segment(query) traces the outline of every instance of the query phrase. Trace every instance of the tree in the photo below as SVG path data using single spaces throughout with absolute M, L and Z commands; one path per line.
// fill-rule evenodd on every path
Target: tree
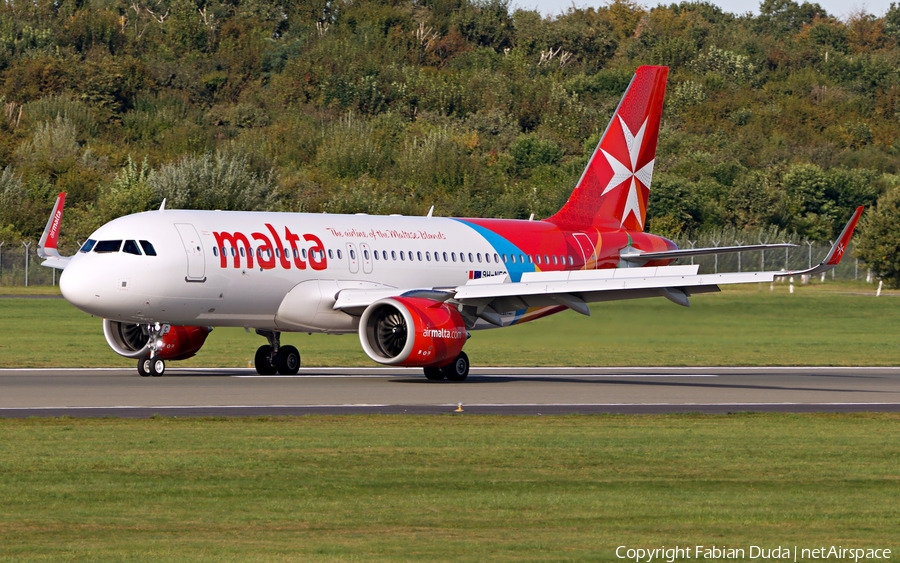
M 896 228 L 900 221 L 900 187 L 893 187 L 884 194 L 878 201 L 875 209 L 869 209 L 862 221 L 859 233 L 856 238 L 854 251 L 857 256 L 869 265 L 872 269 L 889 287 L 896 288 L 900 287 L 900 231 Z

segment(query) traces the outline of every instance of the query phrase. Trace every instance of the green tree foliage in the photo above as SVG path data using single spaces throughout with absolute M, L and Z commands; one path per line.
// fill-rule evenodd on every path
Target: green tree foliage
M 900 287 L 900 230 L 898 226 L 900 222 L 900 188 L 896 187 L 890 189 L 878 199 L 877 206 L 869 210 L 863 220 L 859 234 L 856 238 L 855 254 L 867 263 L 877 275 L 883 279 L 889 287 L 895 288 Z
M 856 205 L 869 205 L 899 181 L 900 142 L 900 7 L 892 5 L 884 16 L 859 12 L 841 20 L 809 1 L 763 0 L 759 16 L 729 14 L 707 2 L 683 2 L 647 7 L 625 0 L 544 17 L 530 9 L 511 12 L 507 0 L 384 0 L 264 2 L 257 0 L 85 0 L 57 3 L 12 1 L 0 5 L 0 226 L 6 235 L 33 239 L 39 236 L 54 197 L 62 190 L 69 193 L 64 235 L 84 238 L 98 224 L 118 215 L 156 208 L 165 197 L 168 207 L 419 214 L 435 204 L 437 215 L 525 217 L 550 215 L 566 200 L 638 64 L 668 64 L 671 70 L 648 216 L 650 228 L 671 236 L 734 228 L 777 229 L 824 241 L 834 237 Z
M 276 195 L 275 171 L 262 174 L 253 171 L 246 156 L 222 150 L 195 156 L 185 156 L 173 163 L 164 165 L 147 176 L 145 181 L 153 191 L 157 201 L 166 198 L 172 208 L 193 209 L 249 210 L 265 210 L 271 208 Z M 119 179 L 122 183 L 132 181 L 132 190 L 139 189 L 142 181 L 130 171 L 120 175 Z

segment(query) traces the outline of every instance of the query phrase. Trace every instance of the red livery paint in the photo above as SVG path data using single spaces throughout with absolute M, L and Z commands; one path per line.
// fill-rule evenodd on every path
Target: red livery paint
M 287 248 L 276 230 L 271 224 L 265 223 L 269 235 L 255 231 L 248 236 L 240 232 L 213 232 L 220 258 L 220 268 L 228 268 L 228 253 L 233 254 L 233 268 L 241 268 L 242 259 L 246 259 L 246 267 L 254 268 L 254 251 L 256 255 L 256 262 L 261 269 L 274 269 L 277 263 L 283 269 L 291 269 L 292 258 L 294 267 L 301 270 L 306 269 L 307 263 L 303 258 L 303 250 L 307 250 L 308 264 L 314 270 L 323 270 L 328 266 L 323 243 L 316 235 L 308 233 L 302 235 L 303 240 L 313 245 L 298 247 L 300 235 L 295 234 L 286 226 L 284 227 L 285 239 L 291 248 Z M 254 250 L 251 239 L 258 242 Z

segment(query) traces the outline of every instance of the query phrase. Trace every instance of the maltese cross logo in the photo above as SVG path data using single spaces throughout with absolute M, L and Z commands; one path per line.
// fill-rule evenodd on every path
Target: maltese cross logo
M 632 133 L 620 115 L 618 116 L 631 162 L 623 163 L 603 149 L 601 149 L 613 171 L 613 175 L 601 195 L 604 195 L 627 182 L 628 188 L 628 193 L 621 217 L 622 226 L 630 214 L 633 214 L 639 225 L 643 228 L 638 192 L 636 181 L 638 181 L 649 190 L 651 182 L 655 158 L 636 171 L 637 160 L 643 146 L 644 136 L 649 117 L 644 122 L 636 134 Z

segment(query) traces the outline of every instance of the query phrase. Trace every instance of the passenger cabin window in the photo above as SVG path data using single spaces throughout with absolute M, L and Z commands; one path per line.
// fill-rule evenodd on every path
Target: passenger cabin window
M 119 251 L 122 244 L 122 240 L 108 240 L 106 241 L 99 241 L 94 247 L 94 252 L 99 253 L 111 253 Z
M 422 261 L 422 255 L 421 251 L 417 251 L 416 256 L 417 254 L 417 259 L 418 261 Z
M 86 253 L 90 252 L 96 243 L 96 240 L 90 239 L 88 239 L 83 245 L 80 250 L 80 252 Z

